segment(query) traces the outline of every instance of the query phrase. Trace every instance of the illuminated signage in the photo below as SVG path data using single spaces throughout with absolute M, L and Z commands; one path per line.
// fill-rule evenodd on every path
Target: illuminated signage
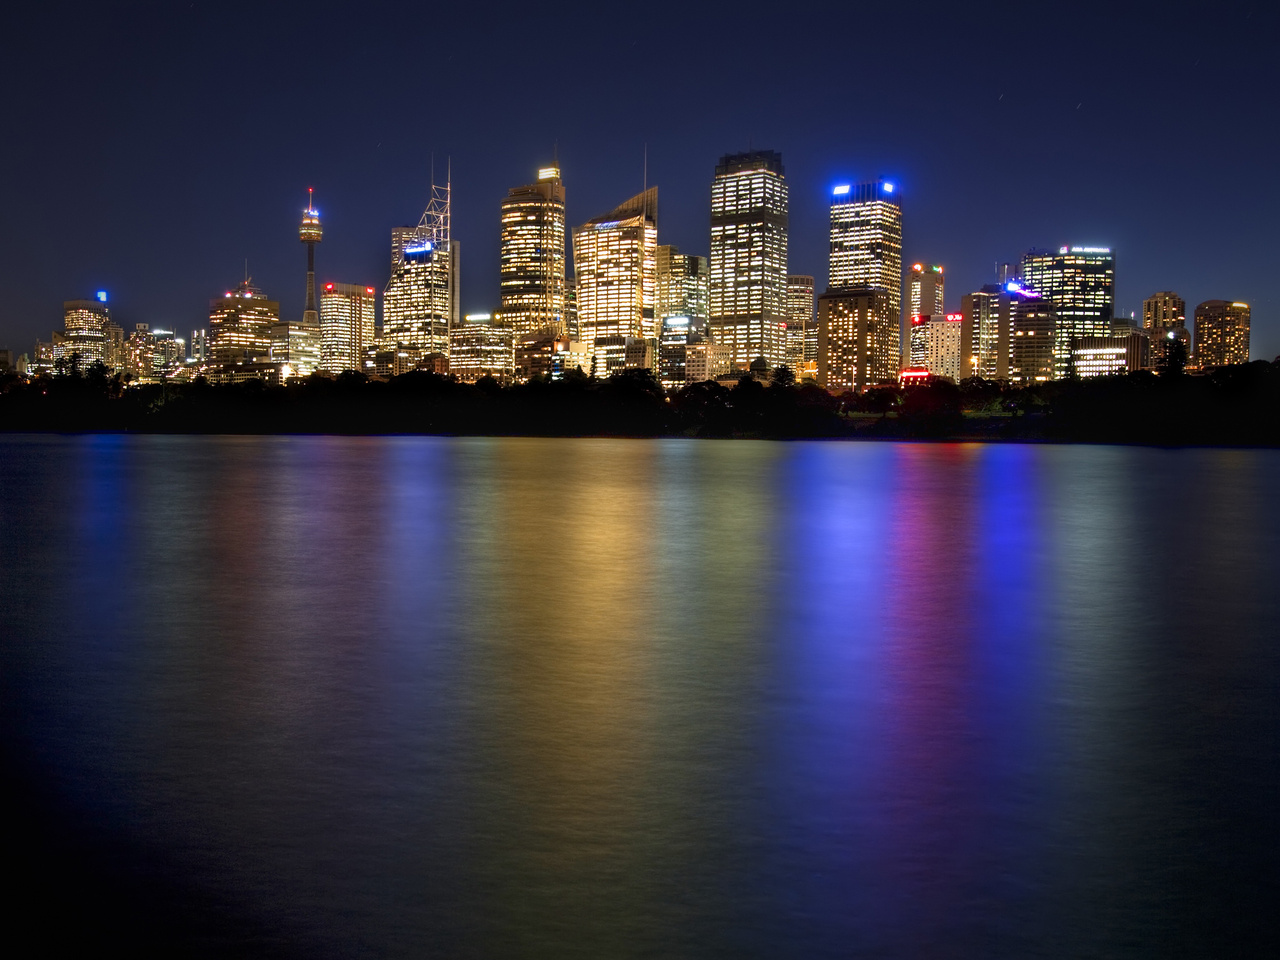
M 946 314 L 946 320 L 953 322 L 959 322 L 963 321 L 964 317 L 962 313 L 954 313 L 950 314 Z
M 1072 253 L 1089 253 L 1108 254 L 1111 252 L 1110 248 L 1100 247 L 1072 247 L 1070 251 Z
M 883 185 L 884 192 L 889 193 L 893 193 L 895 189 L 895 185 L 890 182 L 885 182 Z
M 101 302 L 106 303 L 108 298 L 107 292 L 99 290 L 96 294 L 96 298 Z
M 559 167 L 554 167 L 539 168 L 538 175 L 539 180 L 558 178 L 560 175 Z
M 847 184 L 841 184 L 843 185 L 838 185 L 833 188 L 833 195 L 839 196 L 846 195 L 850 193 L 851 186 Z
M 923 272 L 923 265 L 918 263 L 914 264 L 912 268 L 914 272 Z
M 325 285 L 325 289 L 329 291 L 333 290 L 334 286 L 334 284 L 330 283 Z

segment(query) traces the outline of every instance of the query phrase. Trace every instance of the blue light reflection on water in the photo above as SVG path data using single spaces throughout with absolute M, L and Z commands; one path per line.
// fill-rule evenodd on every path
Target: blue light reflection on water
M 1274 831 L 1277 664 L 1272 626 L 1280 611 L 1268 578 L 1280 551 L 1276 453 L 1020 447 L 386 438 L 77 438 L 0 440 L 0 600 L 13 615 L 3 643 L 8 728 L 73 811 L 199 895 L 215 899 L 310 955 L 420 956 L 425 944 L 453 956 L 1062 956 L 1155 955 L 1251 932 L 1261 891 L 1274 890 L 1274 861 L 1256 838 Z M 1169 520 L 1167 489 L 1186 491 Z

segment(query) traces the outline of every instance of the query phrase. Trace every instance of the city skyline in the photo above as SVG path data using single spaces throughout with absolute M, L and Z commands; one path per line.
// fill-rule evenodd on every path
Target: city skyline
M 13 125 L 26 133 L 0 163 L 14 190 L 0 226 L 0 259 L 13 297 L 0 312 L 0 342 L 20 352 L 58 323 L 60 302 L 107 288 L 120 323 L 191 327 L 209 298 L 240 279 L 246 257 L 256 282 L 280 300 L 283 317 L 301 316 L 304 295 L 296 236 L 299 192 L 313 186 L 327 230 L 317 257 L 317 280 L 385 285 L 387 231 L 417 217 L 432 174 L 452 158 L 456 237 L 464 244 L 461 313 L 495 310 L 500 245 L 492 214 L 507 190 L 556 155 L 569 187 L 567 222 L 574 225 L 640 191 L 646 182 L 663 187 L 662 242 L 706 256 L 708 183 L 718 156 L 763 147 L 785 156 L 790 190 L 789 273 L 813 274 L 819 291 L 826 288 L 825 229 L 830 186 L 884 177 L 902 185 L 905 262 L 943 263 L 956 297 L 992 281 L 993 264 L 1062 243 L 1107 246 L 1118 252 L 1116 310 L 1127 316 L 1155 291 L 1176 290 L 1189 304 L 1224 298 L 1252 304 L 1254 357 L 1280 353 L 1276 295 L 1265 285 L 1278 199 L 1267 170 L 1275 133 L 1257 124 L 1259 99 L 1238 92 L 1266 86 L 1263 34 L 1247 8 L 1228 8 L 1195 29 L 1172 13 L 1109 10 L 1105 31 L 1072 24 L 1050 31 L 1048 13 L 935 8 L 911 14 L 933 49 L 956 54 L 1017 24 L 1016 36 L 1035 38 L 1039 68 L 1032 77 L 1017 56 L 992 58 L 940 83 L 934 73 L 901 71 L 902 43 L 877 45 L 855 84 L 824 56 L 824 30 L 849 19 L 843 7 L 812 5 L 770 30 L 771 58 L 793 65 L 749 95 L 682 112 L 637 74 L 609 74 L 552 110 L 510 111 L 498 106 L 521 84 L 522 32 L 477 10 L 426 13 L 375 5 L 359 13 L 360 43 L 339 58 L 324 57 L 304 80 L 293 68 L 296 31 L 319 15 L 306 8 L 261 11 L 236 45 L 224 43 L 242 24 L 233 11 L 197 7 L 137 22 L 105 8 L 63 22 L 52 8 L 23 12 L 10 36 L 23 38 L 0 67 L 16 94 Z M 693 64 L 683 82 L 708 94 L 739 48 L 760 41 L 753 19 L 695 7 L 684 13 L 680 32 L 642 26 L 634 39 L 652 60 Z M 418 50 L 429 26 L 452 41 L 438 95 L 450 97 L 448 111 L 409 108 L 385 94 L 385 65 Z M 575 57 L 617 44 L 614 25 L 569 4 L 555 58 L 570 72 Z M 1248 149 L 1198 151 L 1195 135 L 1210 128 L 1248 132 Z M 335 112 L 357 118 L 359 137 L 329 139 L 318 132 Z M 1156 79 L 1133 62 L 1153 42 L 1172 53 Z M 75 45 L 111 49 L 110 64 L 56 55 Z M 1171 149 L 1147 151 L 1141 145 L 1156 131 L 1180 133 Z M 632 103 L 644 125 L 609 122 L 618 103 Z M 232 156 L 213 147 L 219 137 L 255 145 Z M 1016 129 L 1019 150 L 993 150 L 989 145 Z M 1234 184 L 1252 195 L 1195 188 L 1206 183 Z M 188 64 L 214 60 L 222 67 L 206 75 Z M 930 150 L 919 145 L 920 123 L 931 125 Z M 75 137 L 86 137 L 86 151 L 65 149 Z M 1206 64 L 1230 61 L 1231 71 L 1206 70 Z

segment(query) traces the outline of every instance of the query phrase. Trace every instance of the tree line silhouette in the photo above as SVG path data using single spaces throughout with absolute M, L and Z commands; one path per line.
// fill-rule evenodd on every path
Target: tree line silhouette
M 1172 365 L 1159 375 L 1149 372 L 1051 382 L 1025 387 L 974 378 L 833 395 L 810 382 L 800 383 L 786 366 L 774 370 L 768 382 L 744 375 L 732 388 L 709 380 L 668 393 L 648 370 L 628 370 L 600 380 L 575 371 L 558 380 L 505 385 L 487 377 L 472 385 L 422 370 L 380 381 L 353 372 L 331 377 L 318 375 L 276 386 L 255 379 L 231 385 L 200 380 L 129 386 L 101 365 L 68 365 L 60 375 L 26 379 L 13 374 L 0 377 L 0 430 L 76 432 L 422 434 L 459 435 L 814 438 L 990 439 L 1185 444 L 1280 445 L 1280 363 L 1257 361 L 1192 376 Z

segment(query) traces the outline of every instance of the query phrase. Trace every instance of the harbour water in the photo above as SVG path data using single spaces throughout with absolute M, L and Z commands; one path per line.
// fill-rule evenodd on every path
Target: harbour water
M 1280 452 L 1127 447 L 571 439 L 97 436 L 0 437 L 0 677 L 10 795 L 20 798 L 23 865 L 36 876 L 31 909 L 91 917 L 191 954 L 329 957 L 1253 957 L 1272 936 L 1280 788 Z

